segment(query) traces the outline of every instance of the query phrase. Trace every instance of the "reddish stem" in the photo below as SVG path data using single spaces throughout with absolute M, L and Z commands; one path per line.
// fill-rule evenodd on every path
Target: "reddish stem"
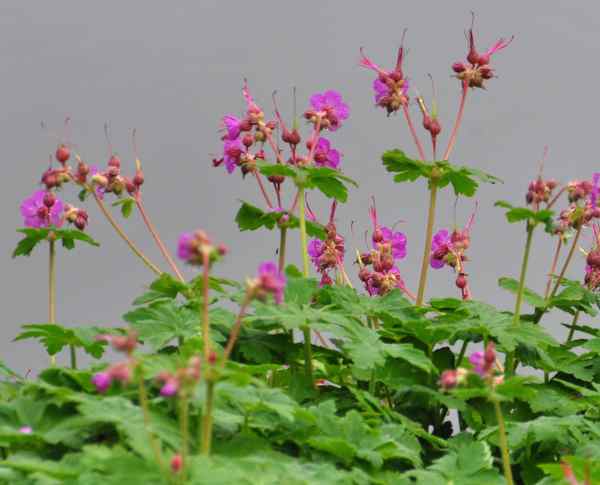
M 272 203 L 266 191 L 260 174 L 255 170 L 254 172 L 253 172 L 263 196 L 264 197 L 268 207 L 271 208 L 273 207 Z
M 548 203 L 546 208 L 549 209 L 555 204 L 558 199 L 564 192 L 567 188 L 567 186 L 566 185 L 562 187 L 552 200 Z
M 406 104 L 404 104 L 403 109 L 404 115 L 411 133 L 420 156 L 422 160 L 426 160 L 426 158 L 424 150 L 420 140 L 416 132 L 414 125 L 410 116 L 410 113 Z
M 458 112 L 448 144 L 448 146 L 444 154 L 443 160 L 448 160 L 453 148 L 456 141 L 458 130 L 461 123 L 463 117 L 466 99 L 468 91 L 468 83 L 465 81 L 463 81 L 462 86 L 462 93 Z
M 152 236 L 163 256 L 177 277 L 181 282 L 185 282 L 185 279 L 180 271 L 171 255 L 161 239 L 156 229 L 153 225 L 148 216 L 143 205 L 140 192 L 138 192 L 134 198 L 137 207 L 145 224 Z
M 223 355 L 222 366 L 224 366 L 228 360 L 230 356 L 239 335 L 240 329 L 241 329 L 242 319 L 249 304 L 252 299 L 253 295 L 251 291 L 247 293 L 245 298 L 240 308 L 240 310 L 230 334 Z
M 557 245 L 554 257 L 552 263 L 551 268 L 548 275 L 548 279 L 545 292 L 544 298 L 547 299 L 550 292 L 552 282 L 552 278 L 555 273 L 560 253 L 562 246 L 562 239 L 559 235 Z

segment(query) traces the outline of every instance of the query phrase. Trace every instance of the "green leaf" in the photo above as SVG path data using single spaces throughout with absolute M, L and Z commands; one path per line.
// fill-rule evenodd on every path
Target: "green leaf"
M 348 194 L 348 190 L 344 183 L 348 183 L 358 187 L 358 184 L 352 179 L 344 175 L 337 170 L 326 167 L 304 167 L 301 172 L 305 175 L 303 185 L 308 188 L 316 187 L 319 190 L 328 198 L 333 198 L 341 202 L 346 202 Z
M 297 176 L 297 171 L 291 166 L 280 164 L 257 163 L 260 173 L 267 177 L 272 176 L 282 176 L 294 178 Z
M 535 211 L 525 207 L 515 207 L 511 204 L 505 201 L 497 201 L 495 204 L 496 207 L 500 207 L 508 209 L 506 213 L 506 218 L 509 223 L 531 220 L 537 223 L 541 223 L 547 226 L 551 224 L 554 213 L 553 211 L 546 209 Z
M 243 202 L 236 216 L 235 220 L 241 232 L 248 230 L 253 231 L 263 227 L 267 229 L 271 230 L 278 226 L 278 222 L 285 213 L 288 219 L 284 226 L 288 228 L 299 228 L 299 219 L 293 214 L 278 212 L 265 212 L 258 208 L 246 202 Z M 324 240 L 326 236 L 325 228 L 320 224 L 310 221 L 306 221 L 307 232 L 310 236 Z
M 188 285 L 179 281 L 169 274 L 163 273 L 150 284 L 148 291 L 134 300 L 133 304 L 137 306 L 146 304 L 161 300 L 175 299 L 179 294 L 188 290 Z
M 382 157 L 383 163 L 387 171 L 398 174 L 394 178 L 394 182 L 415 181 L 421 177 L 430 178 L 432 169 L 431 165 L 421 161 L 414 160 L 408 157 L 403 151 L 395 149 L 395 150 L 386 151 Z
M 85 352 L 96 358 L 100 358 L 104 351 L 104 343 L 95 340 L 96 335 L 103 333 L 102 329 L 94 327 L 67 328 L 54 324 L 27 324 L 21 326 L 24 330 L 13 340 L 16 341 L 31 339 L 37 339 L 44 345 L 49 355 L 54 355 L 61 351 L 65 346 L 72 346 L 84 349 Z
M 523 297 L 524 301 L 537 308 L 546 308 L 546 302 L 544 298 L 540 295 L 529 289 L 530 288 L 525 287 L 523 293 Z M 515 279 L 506 277 L 502 277 L 498 279 L 498 284 L 501 288 L 505 289 L 514 294 L 517 294 L 519 286 L 519 282 Z
M 12 254 L 13 258 L 20 256 L 29 256 L 35 247 L 41 242 L 47 240 L 49 229 L 42 228 L 38 229 L 28 228 L 20 229 L 16 231 L 26 235 L 24 238 L 20 240 Z
M 111 206 L 121 206 L 121 213 L 124 218 L 129 218 L 132 213 L 133 209 L 135 205 L 135 199 L 131 197 L 127 197 L 116 200 Z

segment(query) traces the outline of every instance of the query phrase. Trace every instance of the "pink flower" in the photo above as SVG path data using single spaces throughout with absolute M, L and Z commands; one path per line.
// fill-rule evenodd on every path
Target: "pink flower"
M 407 238 L 405 234 L 401 232 L 393 232 L 393 230 L 387 227 L 382 227 L 380 228 L 383 238 L 382 243 L 390 243 L 392 250 L 392 255 L 394 259 L 404 259 L 407 254 Z
M 192 258 L 193 254 L 191 245 L 194 239 L 193 233 L 181 233 L 178 243 L 178 250 L 177 254 L 180 259 L 187 262 Z
M 486 372 L 485 369 L 485 360 L 483 351 L 476 351 L 471 354 L 469 358 L 469 362 L 473 365 L 474 371 L 482 377 L 485 377 Z
M 38 190 L 31 196 L 27 198 L 21 203 L 20 210 L 24 220 L 25 227 L 37 228 L 48 227 L 52 225 L 56 227 L 61 227 L 64 222 L 62 216 L 64 207 L 62 202 L 59 198 L 55 197 L 53 193 L 42 190 Z
M 167 397 L 171 397 L 176 395 L 179 390 L 180 384 L 178 380 L 174 377 L 170 377 L 165 380 L 163 385 L 160 390 L 161 396 Z
M 104 393 L 110 386 L 112 382 L 112 378 L 109 372 L 100 372 L 95 374 L 92 378 L 92 383 L 96 388 L 99 393 Z
M 338 150 L 332 149 L 329 140 L 324 138 L 320 138 L 315 149 L 314 156 L 315 164 L 321 167 L 328 167 L 334 169 L 338 168 L 341 160 L 341 156 Z
M 222 122 L 227 132 L 227 137 L 229 140 L 233 140 L 237 139 L 241 131 L 241 126 L 242 120 L 241 120 L 233 115 L 225 115 L 222 120 Z
M 32 427 L 28 426 L 21 426 L 23 427 L 19 428 L 19 432 L 23 434 L 32 434 L 33 432 L 33 431 Z
M 445 229 L 441 229 L 433 237 L 432 242 L 430 264 L 433 269 L 441 269 L 445 264 L 445 257 L 452 249 L 452 245 L 449 232 Z
M 307 249 L 308 255 L 310 256 L 313 263 L 318 270 L 320 266 L 319 260 L 324 250 L 324 244 L 321 240 L 317 239 L 312 239 L 309 243 Z
M 273 295 L 276 303 L 279 304 L 283 302 L 284 291 L 286 283 L 286 278 L 278 269 L 275 263 L 271 262 L 264 262 L 259 266 L 258 273 L 258 288 L 265 293 L 269 293 Z
M 341 94 L 333 90 L 328 90 L 322 94 L 318 93 L 311 96 L 310 101 L 312 108 L 306 114 L 315 114 L 321 117 L 325 123 L 321 123 L 322 128 L 327 128 L 331 131 L 335 131 L 341 126 L 341 122 L 349 117 L 349 106 L 343 102 Z
M 224 141 L 223 153 L 223 157 L 225 165 L 227 172 L 231 174 L 235 169 L 238 163 L 243 152 L 243 146 L 241 142 L 237 139 L 234 140 L 226 139 Z
M 402 63 L 404 52 L 403 46 L 401 46 L 398 53 L 396 66 L 394 70 L 388 71 L 383 69 L 366 57 L 361 47 L 360 51 L 361 55 L 360 65 L 377 73 L 377 77 L 373 82 L 373 88 L 376 105 L 385 108 L 389 114 L 408 104 L 408 92 L 409 86 L 408 79 L 404 78 L 402 70 Z

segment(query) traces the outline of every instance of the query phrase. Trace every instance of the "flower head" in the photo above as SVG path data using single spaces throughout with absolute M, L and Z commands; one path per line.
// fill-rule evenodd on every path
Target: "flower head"
M 360 65 L 377 73 L 377 77 L 373 82 L 373 88 L 375 101 L 376 105 L 386 109 L 388 115 L 398 110 L 402 107 L 408 105 L 409 100 L 408 96 L 409 82 L 404 76 L 402 70 L 402 64 L 405 47 L 401 46 L 398 53 L 396 67 L 392 70 L 388 71 L 383 69 L 366 57 L 361 47 L 361 54 Z
M 317 93 L 311 96 L 310 100 L 311 108 L 305 114 L 305 118 L 316 124 L 318 121 L 321 129 L 328 129 L 331 131 L 335 131 L 342 125 L 342 121 L 346 120 L 349 116 L 349 106 L 343 102 L 341 94 L 333 90 L 329 90 L 322 93 Z
M 19 432 L 22 434 L 32 434 L 33 432 L 33 430 L 31 426 L 23 426 L 19 428 Z
M 315 149 L 314 154 L 314 160 L 316 165 L 322 167 L 328 167 L 334 169 L 338 168 L 341 160 L 341 156 L 338 150 L 331 148 L 331 144 L 328 140 L 324 138 L 320 138 Z
M 178 243 L 178 247 L 177 254 L 180 259 L 190 264 L 197 265 L 203 265 L 206 257 L 211 262 L 226 254 L 227 248 L 223 245 L 213 246 L 211 241 L 203 230 L 197 230 L 193 232 L 186 232 L 181 234 Z
M 380 228 L 383 239 L 377 244 L 390 244 L 392 252 L 392 255 L 395 260 L 400 260 L 405 258 L 407 254 L 407 238 L 405 234 L 401 232 L 395 232 L 390 228 L 384 226 Z
M 223 158 L 224 162 L 227 172 L 231 174 L 239 163 L 244 150 L 243 146 L 239 139 L 231 139 L 227 138 L 224 140 L 223 153 Z
M 48 227 L 52 225 L 56 227 L 62 226 L 63 222 L 63 202 L 51 192 L 43 190 L 38 190 L 22 202 L 20 208 L 21 214 L 24 219 L 24 224 L 26 227 L 37 228 Z
M 432 242 L 430 264 L 433 269 L 440 269 L 446 264 L 445 259 L 448 253 L 450 253 L 452 249 L 452 245 L 449 232 L 445 229 L 441 229 L 433 237 Z
M 96 388 L 99 393 L 104 393 L 110 386 L 112 382 L 112 375 L 108 372 L 97 372 L 92 378 L 92 383 Z
M 275 263 L 271 262 L 263 262 L 258 269 L 258 276 L 255 281 L 255 287 L 257 292 L 257 296 L 263 298 L 268 294 L 273 294 L 276 303 L 279 304 L 283 302 L 284 291 L 286 283 L 286 278 L 278 269 Z
M 223 125 L 227 133 L 225 136 L 230 140 L 234 140 L 237 139 L 241 132 L 242 120 L 233 115 L 225 115 L 222 120 Z

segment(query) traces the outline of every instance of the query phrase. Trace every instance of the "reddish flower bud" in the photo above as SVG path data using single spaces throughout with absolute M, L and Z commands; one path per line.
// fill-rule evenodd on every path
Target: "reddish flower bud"
M 46 207 L 51 208 L 54 204 L 56 201 L 56 197 L 54 193 L 52 192 L 46 192 L 44 195 L 43 202 Z
M 250 148 L 254 143 L 254 138 L 251 134 L 247 134 L 243 136 L 242 141 L 243 145 L 247 148 Z
M 452 64 L 452 70 L 456 73 L 458 74 L 463 72 L 466 70 L 466 66 L 462 63 L 460 62 L 456 62 Z
M 62 164 L 66 163 L 70 157 L 70 151 L 69 147 L 64 144 L 60 144 L 57 149 L 55 155 L 56 159 Z
M 281 184 L 285 181 L 285 176 L 279 175 L 272 175 L 268 177 L 268 179 L 271 183 L 280 185 Z
M 48 207 L 44 205 L 45 206 L 40 206 L 37 210 L 37 217 L 44 220 L 48 217 L 49 211 Z
M 141 169 L 139 170 L 137 170 L 135 175 L 133 179 L 133 183 L 136 187 L 140 187 L 144 182 L 144 175 Z
M 217 247 L 218 254 L 221 256 L 225 256 L 226 255 L 228 251 L 228 247 L 224 244 L 219 244 Z
M 134 195 L 137 191 L 138 187 L 129 179 L 125 179 L 125 187 L 127 191 L 130 195 Z
M 215 364 L 217 359 L 217 355 L 216 352 L 212 351 L 211 350 L 208 356 L 208 362 L 210 365 L 214 365 Z
M 484 352 L 484 359 L 486 366 L 488 369 L 490 368 L 494 365 L 496 360 L 495 345 L 493 342 L 489 342 Z
M 593 267 L 600 267 L 600 249 L 596 249 L 589 252 L 586 259 L 588 265 L 589 265 Z
M 108 165 L 110 167 L 114 167 L 118 169 L 120 169 L 121 165 L 121 162 L 119 157 L 115 155 L 112 155 L 109 160 Z
M 175 473 L 177 473 L 182 469 L 183 465 L 183 459 L 181 455 L 177 454 L 172 457 L 172 458 L 170 462 L 171 470 Z
M 467 286 L 468 282 L 465 274 L 464 273 L 460 273 L 457 277 L 455 282 L 456 286 L 460 289 L 464 289 Z

